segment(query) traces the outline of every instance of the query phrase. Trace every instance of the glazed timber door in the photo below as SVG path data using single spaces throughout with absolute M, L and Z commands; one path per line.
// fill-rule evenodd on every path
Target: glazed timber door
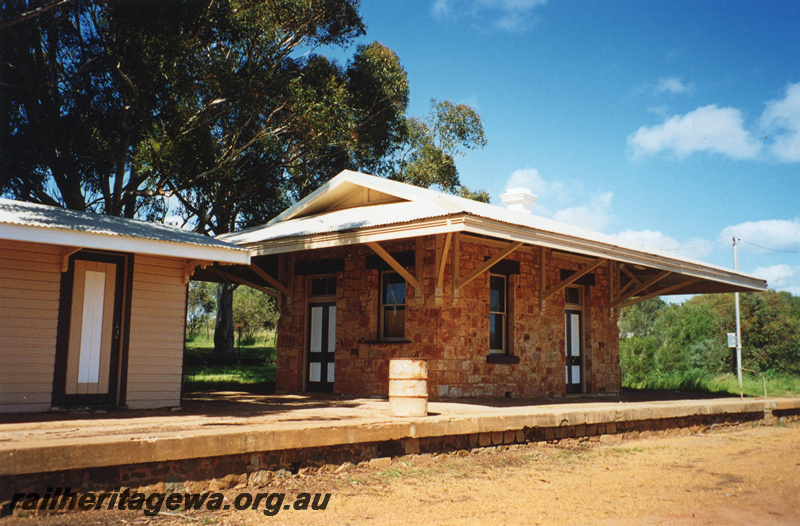
M 307 361 L 307 379 L 306 390 L 312 392 L 333 392 L 335 373 L 335 342 L 336 302 L 309 303 L 309 331 Z
M 581 335 L 582 331 L 581 324 L 582 315 L 580 311 L 567 309 L 565 321 L 566 332 L 565 336 L 566 384 L 566 394 L 582 393 L 582 373 L 583 369 Z
M 90 406 L 114 404 L 117 400 L 117 387 L 122 316 L 123 277 L 126 260 L 124 256 L 102 255 L 76 255 L 71 262 L 66 291 L 67 297 L 63 301 L 63 321 L 59 327 L 60 354 L 57 358 L 53 397 L 54 405 L 81 406 Z

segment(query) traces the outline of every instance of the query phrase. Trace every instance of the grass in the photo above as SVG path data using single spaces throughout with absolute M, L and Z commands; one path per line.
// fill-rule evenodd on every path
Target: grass
M 668 374 L 661 374 L 649 376 L 644 381 L 631 381 L 623 377 L 623 387 L 632 389 L 669 390 L 694 392 L 739 394 L 739 384 L 736 375 L 727 374 L 723 375 L 712 375 L 696 371 L 682 371 Z M 795 396 L 800 394 L 800 377 L 786 374 L 765 374 L 767 396 Z M 764 384 L 760 375 L 749 373 L 743 373 L 743 393 L 747 396 L 764 397 Z
M 184 372 L 184 392 L 203 392 L 223 390 L 267 393 L 274 392 L 275 370 L 275 333 L 260 334 L 254 343 L 237 345 L 233 357 L 215 355 L 213 351 L 213 339 L 202 335 L 186 342 L 186 352 Z M 739 394 L 738 380 L 735 375 L 710 375 L 695 370 L 653 375 L 642 381 L 634 382 L 623 376 L 623 387 L 630 389 L 683 391 L 694 392 Z M 800 376 L 768 374 L 766 380 L 767 396 L 800 396 Z M 743 391 L 746 396 L 760 397 L 764 395 L 764 388 L 760 374 L 744 373 L 743 378 Z
M 253 344 L 236 345 L 234 356 L 221 356 L 213 353 L 213 338 L 199 336 L 186 343 L 183 386 L 184 392 L 203 392 L 223 390 L 268 393 L 274 391 L 275 369 L 275 344 L 274 333 L 259 336 Z

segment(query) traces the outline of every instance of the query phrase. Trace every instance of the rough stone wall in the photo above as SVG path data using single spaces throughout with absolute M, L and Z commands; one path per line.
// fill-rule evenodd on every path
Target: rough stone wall
M 292 298 L 281 297 L 280 316 L 277 327 L 276 358 L 276 392 L 301 392 L 303 387 L 305 332 L 305 283 L 302 276 L 295 276 L 291 269 L 294 258 L 287 256 L 282 262 L 291 282 L 290 289 L 293 293 Z
M 406 296 L 406 342 L 382 342 L 378 340 L 380 301 L 380 271 L 367 268 L 366 260 L 373 252 L 364 245 L 296 253 L 293 261 L 333 258 L 344 258 L 344 271 L 337 272 L 336 369 L 335 392 L 365 396 L 385 396 L 388 392 L 389 359 L 397 357 L 418 357 L 428 359 L 430 399 L 454 397 L 530 397 L 563 395 L 565 391 L 564 290 L 548 298 L 542 311 L 540 296 L 540 247 L 524 247 L 505 258 L 519 263 L 520 273 L 508 275 L 508 325 L 509 354 L 519 358 L 519 363 L 486 363 L 489 352 L 489 272 L 483 273 L 453 294 L 453 246 L 447 255 L 442 292 L 437 297 L 436 284 L 437 253 L 441 253 L 445 235 L 382 243 L 384 249 L 392 253 L 422 249 L 422 269 L 409 269 L 423 283 L 420 296 L 409 283 Z M 584 287 L 583 333 L 584 345 L 585 391 L 592 393 L 614 393 L 620 390 L 620 379 L 616 311 L 609 315 L 608 266 L 602 265 L 593 271 L 596 285 Z M 277 392 L 301 392 L 303 388 L 308 276 L 292 275 L 291 280 L 293 294 L 291 300 L 283 299 L 278 331 Z M 464 277 L 501 249 L 499 245 L 474 240 L 462 235 L 458 253 L 459 276 Z M 584 263 L 546 250 L 546 276 L 548 288 L 559 284 L 561 269 L 578 270 Z
M 340 473 L 357 469 L 387 469 L 395 462 L 413 460 L 416 455 L 462 452 L 462 456 L 471 453 L 484 453 L 516 447 L 544 447 L 561 444 L 572 445 L 584 441 L 611 442 L 660 436 L 675 436 L 702 433 L 719 426 L 752 425 L 786 425 L 800 418 L 795 414 L 765 419 L 765 413 L 731 413 L 712 415 L 695 415 L 678 418 L 627 421 L 552 427 L 529 427 L 511 430 L 414 438 L 408 437 L 389 441 L 338 445 L 323 447 L 256 452 L 236 455 L 175 460 L 0 477 L 0 518 L 8 509 L 9 498 L 17 493 L 41 493 L 44 488 L 67 488 L 73 493 L 125 491 L 148 493 L 159 492 L 173 493 L 215 491 L 248 487 L 266 488 L 273 480 L 307 476 L 328 472 Z M 53 515 L 53 511 L 33 511 L 34 516 Z

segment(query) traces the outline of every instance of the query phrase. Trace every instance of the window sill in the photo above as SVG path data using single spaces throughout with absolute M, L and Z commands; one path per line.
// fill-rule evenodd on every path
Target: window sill
M 515 356 L 503 354 L 489 354 L 486 358 L 486 363 L 503 364 L 516 364 L 520 362 L 519 356 Z

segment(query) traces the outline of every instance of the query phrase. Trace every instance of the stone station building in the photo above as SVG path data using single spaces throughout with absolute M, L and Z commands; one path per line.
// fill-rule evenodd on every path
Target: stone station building
M 251 266 L 197 269 L 194 279 L 221 278 L 259 288 L 279 296 L 280 315 L 277 349 L 277 392 L 290 393 L 316 391 L 365 396 L 387 396 L 390 359 L 402 357 L 425 358 L 428 368 L 428 397 L 434 400 L 455 397 L 531 397 L 586 393 L 611 394 L 620 392 L 618 314 L 621 307 L 659 295 L 766 290 L 766 281 L 736 272 L 626 244 L 613 238 L 533 215 L 524 208 L 536 197 L 521 192 L 504 196 L 510 208 L 494 206 L 359 173 L 345 171 L 265 225 L 220 237 L 223 241 L 251 249 Z

